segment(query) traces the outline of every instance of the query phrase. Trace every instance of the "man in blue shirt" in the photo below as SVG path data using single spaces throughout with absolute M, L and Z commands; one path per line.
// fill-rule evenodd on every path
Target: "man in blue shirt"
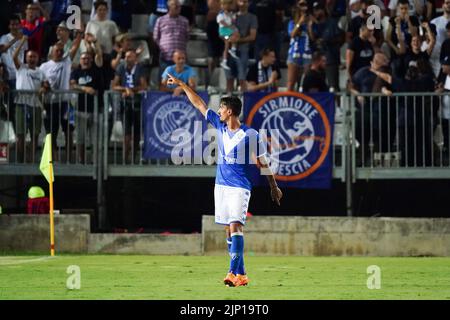
M 248 127 L 240 122 L 239 117 L 242 107 L 240 99 L 236 97 L 223 97 L 217 114 L 207 107 L 206 103 L 186 83 L 168 73 L 168 84 L 177 85 L 182 88 L 190 101 L 218 131 L 218 148 L 219 152 L 214 194 L 215 202 L 215 223 L 226 225 L 227 241 L 231 258 L 229 271 L 223 282 L 228 286 L 236 286 L 247 285 L 249 281 L 245 272 L 243 256 L 244 243 L 243 230 L 250 197 L 251 188 L 250 175 L 251 159 L 256 158 L 256 162 L 264 168 L 269 168 L 264 145 L 257 132 L 253 129 Z M 271 172 L 267 176 L 271 189 L 271 198 L 279 205 L 282 193 L 277 184 L 274 176 Z
M 194 69 L 190 66 L 186 64 L 186 53 L 180 50 L 175 50 L 173 56 L 173 61 L 175 64 L 167 67 L 164 71 L 161 77 L 162 78 L 160 88 L 161 91 L 166 91 L 173 92 L 174 96 L 179 96 L 183 91 L 181 88 L 174 85 L 168 85 L 168 73 L 179 79 L 187 84 L 193 89 L 195 90 L 196 86 L 196 81 L 197 75 Z

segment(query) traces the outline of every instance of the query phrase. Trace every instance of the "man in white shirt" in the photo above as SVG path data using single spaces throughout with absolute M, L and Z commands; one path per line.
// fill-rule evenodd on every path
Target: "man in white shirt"
M 38 68 L 39 54 L 32 50 L 28 51 L 26 55 L 26 64 L 21 63 L 19 56 L 22 48 L 28 39 L 25 35 L 21 40 L 13 55 L 13 59 L 16 70 L 16 90 L 34 91 L 32 92 L 19 92 L 15 99 L 17 105 L 15 115 L 16 122 L 17 146 L 18 153 L 17 158 L 17 162 L 24 162 L 25 138 L 25 134 L 29 131 L 32 138 L 31 153 L 31 157 L 25 157 L 33 162 L 37 145 L 38 137 L 40 133 L 42 124 L 42 111 L 40 99 L 41 95 L 50 87 L 45 78 L 44 73 Z
M 9 20 L 9 27 L 10 33 L 9 33 L 0 37 L 0 50 L 1 56 L 3 61 L 6 66 L 8 74 L 8 78 L 10 89 L 15 89 L 16 69 L 13 60 L 13 55 L 15 51 L 20 45 L 20 40 L 23 36 L 22 31 L 22 27 L 20 23 L 20 18 L 14 14 Z M 28 45 L 26 42 L 21 48 L 19 55 L 20 61 L 24 61 L 25 50 L 28 50 Z
M 69 107 L 70 94 L 53 93 L 49 95 L 46 99 L 44 107 L 46 112 L 46 116 L 44 123 L 47 133 L 51 133 L 54 151 L 56 151 L 56 139 L 60 124 L 66 138 L 66 147 L 67 159 L 73 160 L 72 149 L 72 133 L 74 129 L 74 121 L 72 111 Z M 72 61 L 79 47 L 81 40 L 81 33 L 78 33 L 68 56 L 64 56 L 64 46 L 60 41 L 53 46 L 51 54 L 51 60 L 42 64 L 40 67 L 49 83 L 52 90 L 70 90 L 70 78 Z
M 442 6 L 443 11 L 443 15 L 436 18 L 431 21 L 431 24 L 434 24 L 436 27 L 436 32 L 437 32 L 435 45 L 430 57 L 430 63 L 433 69 L 433 71 L 436 77 L 438 76 L 441 68 L 440 60 L 439 62 L 441 48 L 442 44 L 447 37 L 446 34 L 446 26 L 449 21 L 450 23 L 450 0 L 446 0 Z
M 9 26 L 10 33 L 4 35 L 0 37 L 0 49 L 1 59 L 4 65 L 8 76 L 6 80 L 8 86 L 10 90 L 16 90 L 16 69 L 13 60 L 13 55 L 15 51 L 19 45 L 20 40 L 23 36 L 22 31 L 22 27 L 20 23 L 20 18 L 16 15 L 14 15 L 9 18 Z M 14 92 L 13 94 L 9 94 L 9 98 L 7 102 L 9 107 L 9 112 L 11 115 L 15 115 Z M 24 61 L 25 52 L 28 48 L 28 43 L 25 43 L 22 47 L 20 51 L 19 56 L 20 61 Z M 14 117 L 12 116 L 13 123 L 15 123 Z

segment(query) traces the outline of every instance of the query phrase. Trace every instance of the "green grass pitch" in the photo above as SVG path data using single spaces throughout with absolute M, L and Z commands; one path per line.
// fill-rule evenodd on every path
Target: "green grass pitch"
M 274 257 L 246 256 L 246 267 L 251 281 L 248 287 L 229 288 L 223 285 L 222 280 L 226 274 L 229 260 L 225 253 L 224 256 L 155 256 L 133 255 L 60 255 L 53 258 L 38 256 L 0 256 L 0 300 L 17 299 L 149 299 L 170 300 L 174 299 L 205 300 L 213 299 L 226 300 L 250 299 L 255 300 L 277 299 L 289 300 L 318 299 L 450 299 L 450 258 L 433 258 L 429 257 L 413 258 L 345 257 Z M 381 272 L 381 289 L 368 289 L 367 282 L 369 275 L 366 268 L 371 265 L 377 265 Z M 79 266 L 81 288 L 77 290 L 69 290 L 66 285 L 67 280 L 71 275 L 67 273 L 67 268 L 72 265 Z

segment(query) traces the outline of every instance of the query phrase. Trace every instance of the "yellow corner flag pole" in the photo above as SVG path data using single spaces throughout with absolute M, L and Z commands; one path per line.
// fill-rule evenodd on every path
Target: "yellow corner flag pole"
M 51 256 L 55 255 L 54 230 L 54 205 L 53 186 L 54 176 L 53 172 L 52 155 L 52 143 L 51 134 L 47 134 L 46 136 L 43 153 L 40 164 L 40 169 L 42 173 L 45 177 L 49 184 L 50 208 L 49 212 L 50 218 L 50 248 Z

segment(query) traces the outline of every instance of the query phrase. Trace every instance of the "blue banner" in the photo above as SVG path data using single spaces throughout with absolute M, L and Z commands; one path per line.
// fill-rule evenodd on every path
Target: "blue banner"
M 257 92 L 244 94 L 244 115 L 246 124 L 260 132 L 267 131 L 267 143 L 273 170 L 278 184 L 283 187 L 289 187 L 319 189 L 326 189 L 331 187 L 332 175 L 332 142 L 334 122 L 334 95 L 330 93 L 303 94 L 296 92 L 276 92 L 271 94 Z M 261 185 L 266 183 L 266 177 L 260 174 L 258 170 L 254 170 L 253 185 Z
M 178 155 L 187 159 L 195 159 L 191 151 L 196 150 L 199 157 L 203 147 L 202 134 L 206 130 L 207 124 L 202 115 L 189 101 L 185 95 L 175 96 L 171 93 L 149 91 L 143 101 L 144 149 L 144 159 L 169 159 L 173 158 L 174 148 Z M 208 104 L 209 98 L 207 92 L 198 92 L 199 96 Z

